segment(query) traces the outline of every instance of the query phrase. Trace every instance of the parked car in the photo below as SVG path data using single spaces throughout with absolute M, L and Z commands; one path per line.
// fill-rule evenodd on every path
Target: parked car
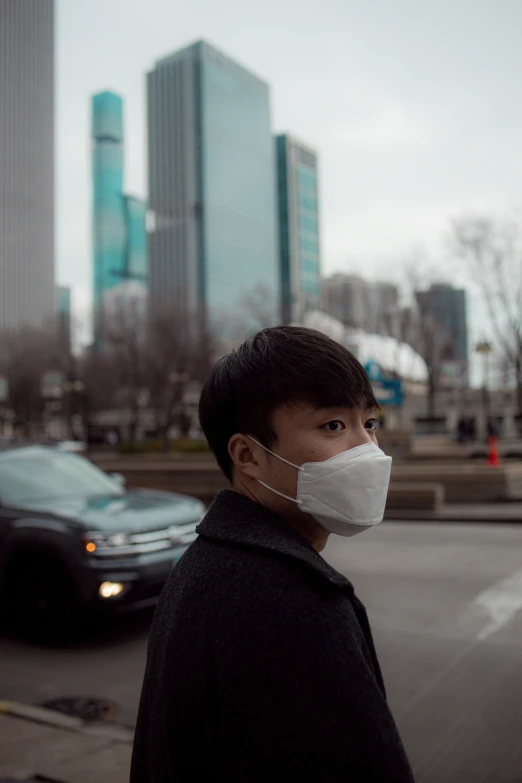
M 199 499 L 167 492 L 147 490 L 126 490 L 121 475 L 109 476 L 79 455 L 44 446 L 25 446 L 0 450 L 0 600 L 23 632 L 41 636 L 60 636 L 79 620 L 85 607 L 111 609 L 141 605 L 156 601 L 170 571 L 196 536 L 195 527 L 205 514 L 205 506 Z
M 64 441 L 59 441 L 53 446 L 60 451 L 79 454 L 84 453 L 87 449 L 86 443 L 82 441 L 74 440 L 62 440 Z

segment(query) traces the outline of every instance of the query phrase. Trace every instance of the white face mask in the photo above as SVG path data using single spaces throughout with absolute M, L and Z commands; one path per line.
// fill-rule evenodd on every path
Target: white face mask
M 298 504 L 301 510 L 312 515 L 327 531 L 343 536 L 353 536 L 382 521 L 384 513 L 390 477 L 392 458 L 386 455 L 377 445 L 372 442 L 350 449 L 322 462 L 310 462 L 297 466 L 268 449 L 252 437 L 251 439 L 266 451 L 299 471 L 297 491 L 297 498 L 290 497 L 274 489 L 262 481 L 258 480 L 264 487 L 286 499 Z

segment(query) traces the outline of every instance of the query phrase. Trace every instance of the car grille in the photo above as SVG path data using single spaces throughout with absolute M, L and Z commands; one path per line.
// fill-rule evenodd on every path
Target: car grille
M 185 545 L 193 542 L 197 536 L 196 531 L 197 523 L 188 523 L 188 524 L 172 526 L 168 528 L 161 530 L 145 533 L 132 534 L 130 537 L 132 546 L 145 546 L 151 544 L 155 544 L 167 540 L 170 542 L 170 547 L 173 544 Z
M 142 533 L 135 533 L 128 536 L 129 543 L 121 546 L 98 546 L 95 553 L 96 557 L 114 558 L 130 557 L 157 552 L 168 549 L 187 546 L 197 538 L 196 528 L 199 521 L 181 525 L 173 525 L 159 530 Z

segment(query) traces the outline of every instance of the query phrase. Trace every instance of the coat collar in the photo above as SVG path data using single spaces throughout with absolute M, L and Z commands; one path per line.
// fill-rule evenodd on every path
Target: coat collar
M 352 594 L 354 590 L 350 581 L 331 567 L 301 535 L 270 510 L 242 495 L 230 490 L 222 490 L 216 497 L 206 516 L 197 528 L 198 534 L 204 537 L 237 545 L 263 549 L 299 561 L 307 570 L 311 570 L 335 587 L 346 589 Z

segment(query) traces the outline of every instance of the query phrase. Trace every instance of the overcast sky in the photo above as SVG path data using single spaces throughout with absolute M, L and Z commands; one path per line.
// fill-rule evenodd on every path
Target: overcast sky
M 421 244 L 436 261 L 439 241 L 451 216 L 467 209 L 505 210 L 522 202 L 522 45 L 522 0 L 237 0 L 57 0 L 57 252 L 59 281 L 74 286 L 76 303 L 83 308 L 89 297 L 91 273 L 90 204 L 91 194 L 89 123 L 90 95 L 108 87 L 125 98 L 126 190 L 146 197 L 145 75 L 157 58 L 202 37 L 265 78 L 272 86 L 273 129 L 292 131 L 319 151 L 321 172 L 323 272 L 348 271 L 376 277 L 397 277 L 401 259 Z M 445 261 L 454 283 L 464 279 L 455 264 Z

